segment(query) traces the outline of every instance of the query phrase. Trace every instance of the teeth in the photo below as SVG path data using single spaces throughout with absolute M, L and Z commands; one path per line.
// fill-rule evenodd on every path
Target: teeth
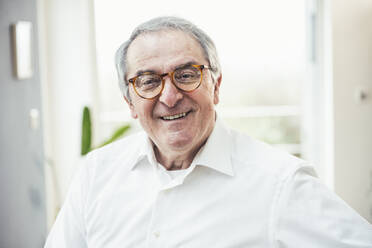
M 162 117 L 162 119 L 167 120 L 172 120 L 184 117 L 184 115 L 185 117 L 187 113 L 185 112 L 183 113 L 182 113 L 170 116 L 166 116 Z

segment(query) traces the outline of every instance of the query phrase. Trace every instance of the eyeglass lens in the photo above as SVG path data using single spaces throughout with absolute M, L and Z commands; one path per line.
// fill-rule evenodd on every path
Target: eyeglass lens
M 191 66 L 177 69 L 173 72 L 173 79 L 172 77 L 173 82 L 176 86 L 178 88 L 185 91 L 191 91 L 197 88 L 201 81 L 201 70 L 197 67 Z M 135 81 L 135 86 L 137 93 L 141 96 L 146 98 L 150 98 L 154 97 L 160 93 L 163 87 L 162 82 L 162 76 L 155 74 L 144 74 L 137 77 Z

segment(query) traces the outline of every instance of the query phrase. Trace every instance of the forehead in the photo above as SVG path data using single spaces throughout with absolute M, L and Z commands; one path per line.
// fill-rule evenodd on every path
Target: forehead
M 207 62 L 204 56 L 203 50 L 199 43 L 192 37 L 188 34 L 177 30 L 162 30 L 160 31 L 146 33 L 139 36 L 133 41 L 128 50 L 127 56 L 128 74 L 130 76 L 134 74 L 139 70 L 152 70 L 161 72 L 165 72 L 181 64 L 191 62 L 203 64 Z

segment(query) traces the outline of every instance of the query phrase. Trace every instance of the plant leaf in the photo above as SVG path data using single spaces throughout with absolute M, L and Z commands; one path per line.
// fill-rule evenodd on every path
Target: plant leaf
M 104 142 L 100 145 L 97 147 L 101 147 L 110 143 L 118 139 L 124 135 L 130 127 L 131 126 L 127 124 L 125 125 L 124 125 L 116 129 L 110 138 Z
M 91 122 L 90 111 L 88 107 L 86 106 L 85 105 L 83 112 L 82 127 L 82 131 L 81 150 L 81 155 L 85 155 L 92 150 L 91 145 L 92 133 L 91 126 Z

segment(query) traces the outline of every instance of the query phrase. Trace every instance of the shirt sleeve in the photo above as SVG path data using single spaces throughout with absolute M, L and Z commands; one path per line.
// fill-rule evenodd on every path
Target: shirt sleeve
M 315 173 L 311 167 L 304 167 L 299 169 L 291 176 L 284 183 L 280 194 L 276 216 L 276 223 L 274 227 L 274 240 L 277 248 L 295 248 L 299 247 L 304 248 L 310 247 L 325 248 L 333 247 L 342 248 L 372 248 L 372 226 L 334 193 L 325 187 L 315 175 Z
M 85 217 L 84 219 L 86 201 L 88 192 L 89 182 L 89 175 L 90 159 L 86 157 L 85 162 L 75 175 L 72 181 L 63 205 L 49 234 L 45 244 L 44 248 L 86 248 L 87 246 L 86 238 Z

